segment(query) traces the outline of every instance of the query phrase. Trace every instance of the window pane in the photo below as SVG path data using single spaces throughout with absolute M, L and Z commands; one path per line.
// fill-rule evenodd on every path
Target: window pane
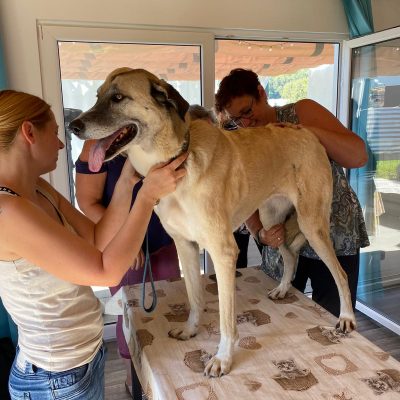
M 94 105 L 98 88 L 110 72 L 119 67 L 142 68 L 171 83 L 190 104 L 201 104 L 201 65 L 200 60 L 201 48 L 197 45 L 174 45 L 115 43 L 69 42 L 58 42 L 63 104 L 67 138 L 67 151 L 71 198 L 77 208 L 78 206 L 75 197 L 75 171 L 74 164 L 82 149 L 83 141 L 70 134 L 67 128 L 70 121 L 81 113 Z M 92 287 L 101 301 L 109 297 L 108 288 L 98 287 Z M 112 322 L 114 318 L 108 316 L 104 323 Z
M 350 172 L 351 182 L 357 193 L 364 211 L 371 245 L 362 252 L 361 257 L 358 300 L 395 322 L 400 324 L 400 314 L 398 310 L 398 300 L 400 293 L 400 141 L 400 40 L 398 39 L 353 49 L 352 59 L 351 122 L 352 130 L 359 134 L 366 142 L 370 160 L 364 168 Z
M 338 48 L 339 44 L 315 43 L 285 42 L 234 40 L 216 40 L 215 69 L 216 91 L 220 82 L 232 69 L 239 68 L 250 69 L 256 73 L 267 94 L 269 104 L 273 106 L 281 106 L 305 98 L 310 98 L 318 102 L 336 115 Z M 259 251 L 252 241 L 248 249 L 249 263 L 260 264 L 261 258 Z M 244 246 L 240 251 L 246 251 Z
M 259 75 L 260 81 L 265 88 L 271 105 L 284 105 L 305 98 L 310 98 L 320 103 L 336 115 L 337 73 L 337 64 L 338 44 L 316 43 L 284 42 L 250 41 L 244 40 L 216 40 L 215 68 L 216 72 L 216 89 L 218 87 L 220 80 L 235 68 L 251 69 Z
M 120 67 L 143 68 L 164 79 L 174 86 L 187 101 L 192 104 L 201 104 L 201 60 L 200 56 L 201 52 L 200 46 L 186 45 L 172 45 L 150 44 L 117 43 L 67 42 L 58 42 L 64 114 L 66 125 L 83 110 L 87 110 L 95 103 L 97 90 L 109 73 L 113 70 Z M 74 191 L 74 163 L 81 151 L 84 142 L 71 135 L 67 143 L 69 168 L 71 180 L 70 189 L 76 206 Z

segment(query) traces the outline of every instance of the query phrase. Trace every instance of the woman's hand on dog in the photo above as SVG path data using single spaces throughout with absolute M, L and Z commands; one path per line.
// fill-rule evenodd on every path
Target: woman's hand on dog
M 271 227 L 268 231 L 263 228 L 260 230 L 258 235 L 259 239 L 262 244 L 270 246 L 270 247 L 277 248 L 285 242 L 285 233 L 284 224 L 278 224 Z
M 130 159 L 127 159 L 124 164 L 117 184 L 124 187 L 129 189 L 129 191 L 131 191 L 133 186 L 137 184 L 141 179 L 142 177 L 138 175 L 136 171 L 129 160 Z
M 152 167 L 143 181 L 143 186 L 140 191 L 146 196 L 154 201 L 154 204 L 158 204 L 159 199 L 175 191 L 177 184 L 186 174 L 186 169 L 182 166 L 188 155 L 188 153 L 184 153 L 171 162 L 158 164 Z

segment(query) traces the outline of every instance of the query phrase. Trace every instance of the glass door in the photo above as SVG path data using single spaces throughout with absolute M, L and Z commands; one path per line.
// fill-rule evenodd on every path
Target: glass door
M 346 42 L 350 73 L 350 97 L 347 103 L 349 107 L 348 119 L 350 128 L 365 140 L 369 156 L 367 165 L 357 170 L 349 171 L 350 181 L 358 196 L 362 206 L 371 244 L 368 248 L 362 249 L 360 260 L 360 273 L 357 300 L 359 309 L 393 330 L 400 333 L 400 310 L 398 306 L 400 299 L 400 29 L 397 28 Z
M 83 111 L 87 110 L 95 104 L 99 87 L 110 72 L 117 68 L 124 67 L 145 69 L 166 80 L 175 87 L 190 104 L 202 104 L 201 67 L 201 45 L 188 45 L 128 43 L 91 42 L 79 41 L 58 41 L 58 45 L 65 131 L 67 135 L 67 153 L 71 196 L 76 207 L 75 196 L 75 173 L 74 164 L 82 149 L 83 141 L 79 139 L 68 130 L 69 123 Z
M 83 111 L 89 109 L 96 101 L 97 89 L 112 70 L 119 67 L 143 68 L 168 81 L 192 104 L 203 104 L 210 107 L 213 103 L 214 83 L 214 46 L 212 34 L 183 32 L 147 31 L 127 29 L 54 26 L 50 24 L 39 25 L 41 68 L 44 98 L 51 104 L 57 120 L 64 123 L 64 136 L 60 128 L 60 137 L 66 145 L 65 150 L 61 151 L 57 168 L 49 174 L 48 178 L 61 193 L 75 204 L 75 173 L 74 164 L 81 151 L 83 142 L 70 133 L 67 128 L 69 122 Z M 109 296 L 108 288 L 93 286 L 95 293 L 103 303 Z M 114 322 L 114 317 L 106 316 L 105 321 L 105 338 L 114 337 L 115 330 L 106 328 Z M 204 58 L 211 60 L 211 68 L 204 66 Z
M 133 28 L 62 26 L 44 22 L 38 25 L 43 97 L 51 104 L 57 120 L 66 124 L 81 110 L 86 110 L 94 104 L 97 89 L 109 72 L 118 67 L 144 68 L 167 80 L 175 86 L 190 103 L 198 103 L 209 107 L 213 105 L 214 82 L 214 36 L 209 33 L 187 32 L 183 31 L 141 30 Z M 66 145 L 65 151 L 60 153 L 57 169 L 49 174 L 48 179 L 62 194 L 73 202 L 74 194 L 73 163 L 79 153 L 82 143 L 69 136 L 65 129 L 65 136 L 59 135 Z M 206 66 L 204 62 L 205 59 L 210 60 Z

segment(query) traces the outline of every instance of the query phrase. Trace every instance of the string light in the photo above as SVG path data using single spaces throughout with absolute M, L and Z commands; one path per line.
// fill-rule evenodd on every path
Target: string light
M 275 49 L 277 49 L 284 50 L 288 45 L 293 48 L 294 44 L 295 43 L 279 42 L 273 44 L 269 44 L 263 43 L 264 44 L 259 44 L 256 42 L 252 42 L 243 40 L 239 40 L 238 43 L 242 46 L 246 46 L 248 50 L 255 49 L 253 48 L 265 49 L 265 51 L 271 52 Z

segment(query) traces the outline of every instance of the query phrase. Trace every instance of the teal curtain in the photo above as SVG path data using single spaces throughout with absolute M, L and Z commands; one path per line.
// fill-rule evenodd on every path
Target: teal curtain
M 367 120 L 369 105 L 369 99 L 372 83 L 370 77 L 364 76 L 357 79 L 352 79 L 352 102 L 351 107 L 352 111 L 351 130 L 363 138 L 366 144 L 369 158 L 367 164 L 361 168 L 349 171 L 349 180 L 358 197 L 364 212 L 368 233 L 371 235 L 375 228 L 374 223 L 374 196 L 375 186 L 373 180 L 376 168 L 376 159 L 368 144 L 367 135 Z M 349 35 L 351 39 L 373 33 L 374 31 L 371 4 L 371 0 L 342 0 L 349 28 Z M 365 289 L 368 282 L 378 282 L 377 285 L 380 285 L 380 273 L 381 251 L 373 251 L 360 253 L 360 270 L 357 296 L 357 300 L 364 302 Z M 363 53 L 363 63 L 374 63 L 374 52 L 368 47 L 357 49 Z
M 350 38 L 353 38 L 369 34 L 374 32 L 373 23 L 371 4 L 371 0 L 342 0 L 342 1 L 346 15 L 349 28 Z
M 4 307 L 0 297 L 0 338 L 5 337 L 10 337 L 15 345 L 16 345 L 17 341 L 17 328 L 15 324 L 11 319 Z
M 1 38 L 0 39 L 0 90 L 7 88 L 6 74 L 5 67 L 5 63 L 3 54 L 3 50 Z
M 15 345 L 17 341 L 17 330 L 16 326 L 6 311 L 4 307 L 0 297 L 0 337 L 11 337 Z M 0 40 L 0 90 L 7 88 L 6 74 L 5 69 L 5 63 L 3 50 L 2 46 L 1 37 Z
M 0 298 L 0 337 L 4 337 L 12 335 L 11 334 L 8 321 L 8 317 Z

